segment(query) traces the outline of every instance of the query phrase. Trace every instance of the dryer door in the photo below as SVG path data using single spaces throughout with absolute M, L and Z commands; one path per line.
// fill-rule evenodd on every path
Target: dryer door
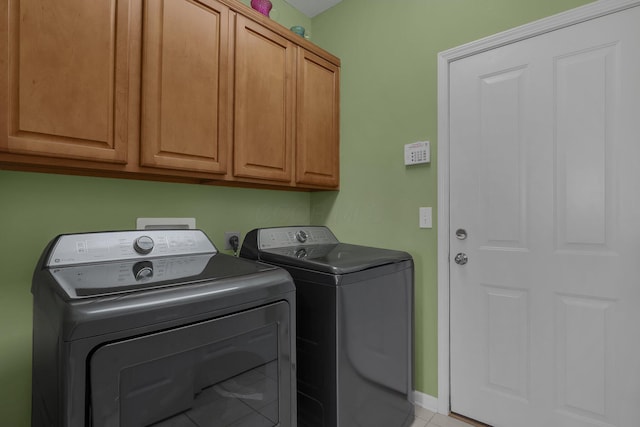
M 132 338 L 100 346 L 90 358 L 90 411 L 94 427 L 132 426 L 190 426 L 211 427 L 232 425 L 245 426 L 292 426 L 293 384 L 289 330 L 289 305 L 285 302 L 278 302 L 267 306 L 161 332 Z

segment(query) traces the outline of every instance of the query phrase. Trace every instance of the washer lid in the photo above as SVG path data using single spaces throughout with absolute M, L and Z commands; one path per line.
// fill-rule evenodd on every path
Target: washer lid
M 405 252 L 342 243 L 323 245 L 302 245 L 268 249 L 260 251 L 260 260 L 276 263 L 283 266 L 293 266 L 336 275 L 352 273 L 388 264 L 400 262 L 411 259 L 411 255 Z

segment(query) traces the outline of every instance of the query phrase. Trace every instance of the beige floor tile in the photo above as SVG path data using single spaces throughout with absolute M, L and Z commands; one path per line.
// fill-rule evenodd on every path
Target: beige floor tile
M 435 413 L 428 410 L 420 406 L 415 406 L 415 416 L 426 421 L 429 421 L 434 417 Z
M 416 417 L 414 423 L 410 426 L 413 427 L 426 427 L 428 422 L 426 420 Z
M 472 427 L 468 424 L 453 418 L 440 414 L 435 414 L 428 425 L 430 427 Z

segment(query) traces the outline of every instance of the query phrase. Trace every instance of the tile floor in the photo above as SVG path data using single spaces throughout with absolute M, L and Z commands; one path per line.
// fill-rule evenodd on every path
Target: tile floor
M 473 427 L 472 425 L 450 417 L 440 414 L 436 414 L 417 405 L 415 411 L 416 419 L 411 427 Z

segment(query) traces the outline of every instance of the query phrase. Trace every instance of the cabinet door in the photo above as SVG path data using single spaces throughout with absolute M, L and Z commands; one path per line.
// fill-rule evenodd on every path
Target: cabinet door
M 227 166 L 227 152 L 230 140 L 230 109 L 229 30 L 229 9 L 215 1 L 171 0 L 145 0 L 143 28 L 141 163 L 148 166 L 204 172 L 225 173 Z
M 311 53 L 300 47 L 298 53 L 297 81 L 296 132 L 296 183 L 327 187 L 337 187 L 339 183 L 339 68 L 333 64 Z
M 127 150 L 128 82 L 129 0 L 107 0 L 97 1 L 75 0 L 9 0 L 0 9 L 0 19 L 7 23 L 6 35 L 0 43 L 1 60 L 0 81 L 3 96 L 0 100 L 0 151 L 76 159 L 86 159 L 125 164 Z
M 292 178 L 292 159 L 291 155 L 293 131 L 293 126 L 295 50 L 295 46 L 289 41 L 269 30 L 239 15 L 236 24 L 235 107 L 234 148 L 234 175 L 239 177 L 258 178 L 276 181 L 290 182 Z

